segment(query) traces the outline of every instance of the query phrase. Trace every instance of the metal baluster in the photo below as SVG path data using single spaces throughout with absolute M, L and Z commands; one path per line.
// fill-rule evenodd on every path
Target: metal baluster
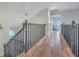
M 22 33 L 23 29 L 20 33 L 20 51 L 19 51 L 21 54 L 22 50 L 23 46 L 22 48 L 22 41 L 21 43 L 22 39 L 23 34 L 22 36 L 23 31 Z
M 77 34 L 78 34 L 79 34 L 79 26 L 78 24 L 78 30 Z M 78 50 L 78 57 L 79 55 L 79 48 Z M 76 37 L 78 37 L 78 40 L 79 38 L 78 36 L 79 36 L 79 35 Z M 79 42 L 79 41 L 77 42 L 78 44 Z M 77 45 L 77 47 L 78 47 L 78 46 Z
M 13 54 L 14 52 L 13 56 L 15 56 L 15 39 L 13 39 L 13 47 L 12 47 L 14 50 Z
M 25 47 L 24 45 L 25 49 L 25 54 L 27 52 L 28 48 L 27 43 L 28 45 L 27 33 L 27 21 L 25 21 L 24 25 L 23 23 L 24 33 L 24 43 Z
M 71 38 L 71 48 L 75 55 L 76 56 L 76 26 L 74 21 L 72 21 L 72 27 Z M 74 41 L 75 39 L 75 43 Z M 75 45 L 73 45 L 74 43 Z
M 70 33 L 71 33 L 71 50 L 73 51 L 72 41 L 73 39 L 73 26 L 71 26 L 72 29 Z
M 76 29 L 75 27 L 75 56 L 77 56 L 77 25 L 75 25 Z
M 18 55 L 18 43 L 16 38 L 16 51 Z
M 21 35 L 21 31 L 18 36 L 19 36 L 18 39 L 17 39 L 18 41 L 17 41 L 18 42 L 18 54 L 20 53 L 21 50 L 20 46 L 21 47 L 21 38 L 20 38 L 21 37 L 20 35 Z M 18 39 L 19 39 L 19 40 Z
M 21 52 L 21 36 L 22 38 L 21 33 L 20 31 L 19 38 L 19 55 Z
M 4 57 L 6 57 L 6 44 L 4 44 Z
M 17 56 L 17 49 L 18 51 L 17 46 L 17 40 L 15 38 L 15 44 L 16 54 Z
M 30 36 L 29 38 L 30 34 L 29 36 L 30 30 L 30 25 L 27 25 L 27 35 L 28 45 L 27 43 L 28 47 L 28 51 L 29 50 L 31 46 L 30 45 Z
M 77 58 L 78 56 L 78 24 L 77 26 Z
M 74 32 L 75 36 L 75 40 L 74 38 L 75 42 L 75 48 L 74 46 L 75 50 L 75 56 L 77 56 L 77 51 L 76 53 L 77 49 L 77 26 L 75 24 L 75 34 Z
M 64 24 L 63 22 L 62 29 L 63 35 L 64 37 Z
M 8 50 L 9 56 L 10 58 L 10 43 L 8 44 L 9 48 Z
M 25 49 L 24 44 L 24 28 L 22 31 L 22 43 L 23 41 L 22 46 L 22 51 L 24 51 L 24 47 Z
M 23 37 L 23 50 L 25 50 L 24 38 L 24 22 L 23 24 L 23 35 L 22 33 Z

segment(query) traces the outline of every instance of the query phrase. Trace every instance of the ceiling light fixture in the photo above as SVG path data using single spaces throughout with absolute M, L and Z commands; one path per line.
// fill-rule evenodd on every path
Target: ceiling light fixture
M 51 13 L 56 14 L 58 11 L 58 9 L 54 6 L 50 8 Z
M 57 9 L 54 5 L 51 9 L 50 7 L 50 10 L 56 10 Z

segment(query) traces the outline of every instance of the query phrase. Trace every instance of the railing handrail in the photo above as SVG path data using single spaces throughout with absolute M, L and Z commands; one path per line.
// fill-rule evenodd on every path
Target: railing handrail
M 10 55 L 10 56 L 16 56 L 24 51 L 26 53 L 37 40 L 37 38 L 40 39 L 44 33 L 45 34 L 44 30 L 45 30 L 45 27 L 44 28 L 39 26 L 36 26 L 36 25 L 46 25 L 46 24 L 33 24 L 33 23 L 31 24 L 31 23 L 29 23 L 27 21 L 24 22 L 22 26 L 22 28 L 20 28 L 20 30 L 18 30 L 18 32 L 16 32 L 16 34 L 6 44 L 4 44 L 4 54 L 5 54 L 5 56 L 9 56 Z M 38 34 L 38 35 L 41 34 L 39 37 L 37 36 L 36 40 L 34 40 L 35 42 L 32 43 L 32 44 L 30 44 L 30 40 L 33 40 L 29 38 L 29 33 L 31 32 L 29 31 L 31 28 L 30 27 L 32 25 L 36 26 L 36 28 L 34 27 L 35 30 L 37 30 L 37 28 L 42 30 L 41 33 Z M 37 31 L 39 32 L 40 30 Z M 37 35 L 36 33 L 35 35 Z M 39 27 L 39 28 L 38 27 Z M 42 33 L 42 34 L 41 33 Z M 31 34 L 30 34 L 31 35 Z M 35 38 L 34 39 L 35 39 Z M 13 52 L 13 53 L 12 53 Z
M 5 56 L 9 56 L 10 52 L 11 52 L 11 50 L 10 47 L 14 46 L 13 49 L 16 49 L 16 52 L 12 54 L 15 54 L 13 55 L 11 54 L 11 56 L 17 55 L 17 53 L 20 53 L 21 51 L 26 51 L 25 46 L 26 44 L 25 44 L 27 39 L 27 33 L 26 33 L 26 30 L 27 30 L 27 20 L 25 20 L 25 22 L 22 24 L 22 27 L 18 30 L 18 32 L 16 32 L 16 34 L 6 44 L 4 44 L 4 54 Z M 20 36 L 20 34 L 23 34 L 23 37 L 20 39 L 20 37 L 18 38 L 18 36 Z M 10 51 L 5 48 L 9 48 L 10 50 Z M 22 48 L 18 50 L 18 48 Z M 21 40 L 23 40 L 22 42 Z M 12 43 L 13 41 L 14 43 Z M 24 45 L 22 46 L 22 44 Z M 25 35 L 26 35 L 26 38 Z M 11 45 L 13 45 L 11 46 Z M 19 39 L 19 40 L 18 39 Z M 24 40 L 25 40 L 25 41 Z M 19 45 L 18 45 L 19 44 Z M 19 46 L 19 47 L 18 46 Z M 23 50 L 22 50 L 23 49 Z
M 9 42 L 10 43 L 13 39 L 14 38 L 23 30 L 23 26 L 11 39 L 6 43 L 7 46 Z

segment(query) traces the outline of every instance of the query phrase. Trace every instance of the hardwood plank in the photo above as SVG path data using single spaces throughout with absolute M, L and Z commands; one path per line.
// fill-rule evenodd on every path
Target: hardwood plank
M 45 36 L 37 42 L 27 53 L 24 53 L 24 52 L 18 56 L 23 57 L 53 57 L 54 55 L 53 50 L 54 52 L 53 47 L 52 48 L 49 40 L 47 36 Z M 74 56 L 74 55 L 71 50 L 69 46 L 63 36 L 61 34 L 61 48 L 62 46 L 60 53 L 59 51 L 58 57 L 70 57 Z

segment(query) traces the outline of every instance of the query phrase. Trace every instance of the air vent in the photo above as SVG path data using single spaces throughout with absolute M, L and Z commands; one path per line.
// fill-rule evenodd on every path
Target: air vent
M 28 13 L 25 13 L 25 15 L 28 15 Z

